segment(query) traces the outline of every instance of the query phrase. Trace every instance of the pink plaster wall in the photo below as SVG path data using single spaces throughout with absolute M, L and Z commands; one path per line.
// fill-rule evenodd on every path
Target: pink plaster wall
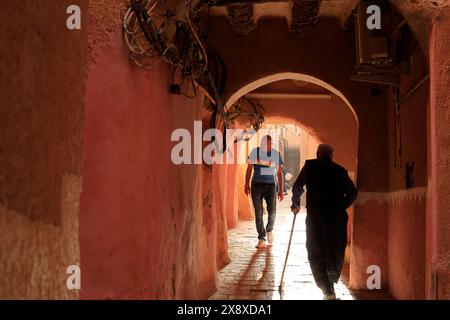
M 228 255 L 227 220 L 226 203 L 228 187 L 226 182 L 227 178 L 227 170 L 228 166 L 225 164 L 213 164 L 213 189 L 216 196 L 216 204 L 215 208 L 217 217 L 217 230 L 216 228 L 218 243 L 218 249 L 215 257 L 218 269 L 222 269 L 230 261 Z
M 363 201 L 359 200 L 354 206 L 353 223 L 353 228 L 351 242 L 350 269 L 350 281 L 349 286 L 353 289 L 367 289 L 367 280 L 370 275 L 367 271 L 369 266 L 375 265 L 380 267 L 381 275 L 381 283 L 382 289 L 388 288 L 388 260 L 387 251 L 388 247 L 387 236 L 388 211 L 387 204 L 382 201 L 373 200 Z
M 180 168 L 171 164 L 169 143 L 171 128 L 182 126 L 186 127 L 192 124 L 187 117 L 180 121 L 176 117 L 176 108 L 191 108 L 193 115 L 198 113 L 198 101 L 187 106 L 181 98 L 170 98 L 165 85 L 169 78 L 169 70 L 163 66 L 148 75 L 130 67 L 121 47 L 120 32 L 112 36 L 111 48 L 99 53 L 98 62 L 91 66 L 86 94 L 86 109 L 84 163 L 84 177 L 80 219 L 81 262 L 83 273 L 82 298 L 162 298 L 189 297 L 195 295 L 195 263 L 193 199 L 195 172 L 191 167 Z M 158 117 L 154 116 L 153 110 L 158 110 Z
M 395 201 L 388 201 L 388 247 L 389 269 L 389 285 L 391 293 L 398 299 L 423 299 L 425 295 L 425 213 L 427 177 L 427 120 L 427 110 L 429 99 L 429 82 L 426 82 L 400 105 L 401 127 L 401 167 L 395 168 L 394 163 L 395 146 L 393 138 L 388 139 L 389 165 L 389 182 L 390 196 L 395 195 Z M 405 95 L 428 74 L 427 61 L 419 46 L 412 55 L 410 73 L 402 76 L 402 82 L 400 88 L 400 98 Z M 394 121 L 395 109 L 393 93 L 388 95 L 388 111 L 389 137 L 393 137 L 395 133 Z M 406 162 L 414 162 L 414 188 L 405 190 L 405 174 Z
M 251 197 L 246 195 L 244 191 L 245 183 L 245 177 L 246 173 L 247 165 L 239 165 L 238 170 L 237 184 L 238 206 L 238 216 L 239 220 L 245 220 L 249 221 L 254 219 L 254 211 L 252 202 Z
M 227 164 L 227 177 L 226 186 L 227 190 L 226 195 L 226 202 L 227 224 L 227 228 L 228 230 L 236 227 L 238 223 L 238 189 L 243 187 L 238 183 L 237 176 L 238 164 Z

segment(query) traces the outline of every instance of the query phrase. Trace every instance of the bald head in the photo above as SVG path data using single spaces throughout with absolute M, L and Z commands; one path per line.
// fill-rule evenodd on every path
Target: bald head
M 329 145 L 325 144 L 321 144 L 318 146 L 317 153 L 317 158 L 320 159 L 327 159 L 331 160 L 333 157 L 333 148 Z

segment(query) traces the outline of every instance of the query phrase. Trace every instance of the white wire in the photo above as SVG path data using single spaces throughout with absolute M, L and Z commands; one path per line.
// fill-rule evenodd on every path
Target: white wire
M 135 12 L 130 5 L 123 17 L 124 40 L 130 52 L 130 61 L 139 67 L 146 69 L 153 69 L 157 63 L 161 61 L 161 57 L 157 54 L 154 51 L 145 39 L 140 29 L 139 22 Z M 147 0 L 144 7 L 150 16 L 156 8 L 159 2 L 157 1 Z

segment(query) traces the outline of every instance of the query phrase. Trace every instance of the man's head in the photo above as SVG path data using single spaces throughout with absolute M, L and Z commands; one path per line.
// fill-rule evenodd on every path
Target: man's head
M 263 151 L 271 151 L 272 145 L 272 137 L 269 135 L 265 135 L 261 140 L 261 147 Z
M 317 159 L 325 159 L 332 160 L 333 156 L 333 149 L 330 145 L 324 144 L 320 144 L 317 149 Z

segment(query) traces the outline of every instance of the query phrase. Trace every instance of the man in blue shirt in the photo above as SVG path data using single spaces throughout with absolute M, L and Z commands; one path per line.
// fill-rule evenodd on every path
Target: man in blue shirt
M 257 248 L 265 248 L 266 234 L 270 245 L 273 243 L 273 236 L 272 232 L 275 220 L 276 212 L 277 183 L 278 185 L 278 198 L 281 202 L 284 197 L 283 193 L 282 170 L 283 161 L 281 155 L 276 149 L 272 148 L 272 138 L 269 134 L 262 138 L 260 147 L 254 148 L 250 153 L 248 160 L 248 165 L 246 173 L 245 192 L 247 196 L 251 194 L 253 204 L 255 211 L 255 217 L 256 227 L 258 234 L 258 241 Z M 268 214 L 268 223 L 264 228 L 263 213 L 263 198 L 266 202 Z M 250 179 L 254 170 L 253 179 L 252 177 L 250 187 Z

